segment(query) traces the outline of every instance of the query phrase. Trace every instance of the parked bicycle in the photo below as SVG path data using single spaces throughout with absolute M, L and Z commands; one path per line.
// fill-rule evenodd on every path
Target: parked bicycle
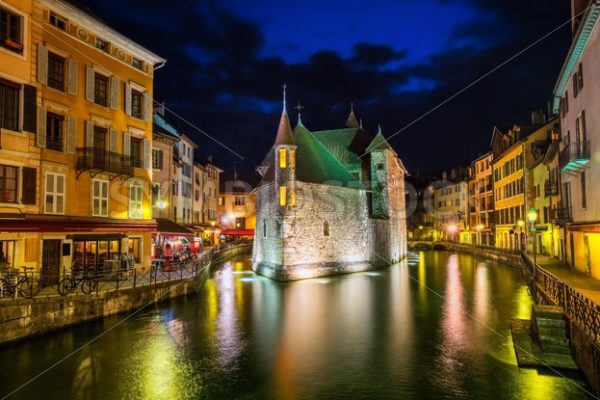
M 29 275 L 28 271 L 35 269 L 31 267 L 21 267 L 23 270 L 23 275 L 7 273 L 3 275 L 1 280 L 2 288 L 2 297 L 16 297 L 17 294 L 24 298 L 31 299 L 33 296 L 33 276 Z
M 97 275 L 95 272 L 84 271 L 80 277 L 73 275 L 69 277 L 65 277 L 59 281 L 57 289 L 59 294 L 62 296 L 66 296 L 72 292 L 79 286 L 81 290 L 84 294 L 90 294 L 96 289 L 98 284 Z

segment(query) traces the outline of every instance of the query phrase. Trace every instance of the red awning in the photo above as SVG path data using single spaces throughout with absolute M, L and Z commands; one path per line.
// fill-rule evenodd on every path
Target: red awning
M 221 234 L 226 235 L 237 236 L 250 235 L 254 235 L 254 229 L 227 229 L 221 231 Z

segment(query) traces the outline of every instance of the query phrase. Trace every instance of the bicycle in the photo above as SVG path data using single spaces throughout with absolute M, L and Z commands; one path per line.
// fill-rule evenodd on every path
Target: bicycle
M 24 298 L 29 299 L 33 298 L 33 276 L 29 277 L 28 271 L 35 269 L 32 267 L 26 267 L 22 266 L 23 271 L 23 275 L 19 275 L 17 271 L 16 281 L 14 275 L 9 273 L 2 276 L 2 297 L 16 297 L 17 294 Z
M 91 294 L 94 289 L 97 288 L 98 283 L 96 273 L 92 278 L 88 271 L 84 271 L 81 277 L 77 277 L 73 276 L 64 278 L 59 281 L 57 288 L 58 292 L 61 296 L 65 296 L 69 294 L 75 290 L 79 285 L 82 292 L 87 295 Z

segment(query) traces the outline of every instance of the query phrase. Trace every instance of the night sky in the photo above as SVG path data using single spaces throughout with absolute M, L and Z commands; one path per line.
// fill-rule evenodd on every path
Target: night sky
M 199 143 L 199 156 L 214 155 L 215 163 L 230 171 L 237 159 L 238 169 L 250 171 L 261 161 L 273 142 L 281 109 L 281 84 L 288 84 L 288 110 L 295 125 L 295 112 L 291 107 L 299 101 L 304 105 L 303 122 L 311 130 L 342 128 L 352 101 L 367 130 L 374 134 L 381 123 L 385 135 L 389 136 L 568 19 L 570 8 L 569 0 L 445 0 L 331 1 L 321 0 L 287 1 L 239 0 L 216 2 L 188 0 L 78 0 L 109 25 L 168 60 L 167 65 L 155 75 L 155 98 L 244 156 L 241 160 L 184 123 L 179 127 Z M 570 41 L 570 25 L 566 27 L 391 140 L 392 144 L 410 171 L 434 171 L 466 163 L 488 149 L 493 126 L 527 122 L 532 109 L 546 107 Z

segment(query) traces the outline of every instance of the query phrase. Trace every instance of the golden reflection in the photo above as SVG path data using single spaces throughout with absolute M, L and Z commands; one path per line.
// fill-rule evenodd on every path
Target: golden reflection
M 409 379 L 411 374 L 414 350 L 414 327 L 412 305 L 412 294 L 410 286 L 410 273 L 409 268 L 405 261 L 391 268 L 389 277 L 391 298 L 390 299 L 390 344 L 389 359 L 390 367 L 400 375 L 406 375 L 402 379 Z
M 488 323 L 490 300 L 490 286 L 488 266 L 484 263 L 479 263 L 476 268 L 475 284 L 474 291 L 474 315 L 477 322 L 475 325 L 479 331 L 483 330 L 488 331 L 486 326 Z
M 516 318 L 523 319 L 531 319 L 531 310 L 533 303 L 533 301 L 529 294 L 528 289 L 526 285 L 522 285 L 518 290 L 515 299 L 516 305 L 516 309 L 514 314 Z
M 421 306 L 421 311 L 426 311 L 427 307 L 427 285 L 426 272 L 425 253 L 422 251 L 419 252 L 418 271 L 418 278 L 419 282 L 418 283 L 419 303 Z
M 217 287 L 219 310 L 217 317 L 217 341 L 218 363 L 222 366 L 227 366 L 236 359 L 243 350 L 239 336 L 238 315 L 236 311 L 235 297 L 237 292 L 236 288 L 235 275 L 233 274 L 231 262 L 223 266 L 221 270 L 215 277 Z

